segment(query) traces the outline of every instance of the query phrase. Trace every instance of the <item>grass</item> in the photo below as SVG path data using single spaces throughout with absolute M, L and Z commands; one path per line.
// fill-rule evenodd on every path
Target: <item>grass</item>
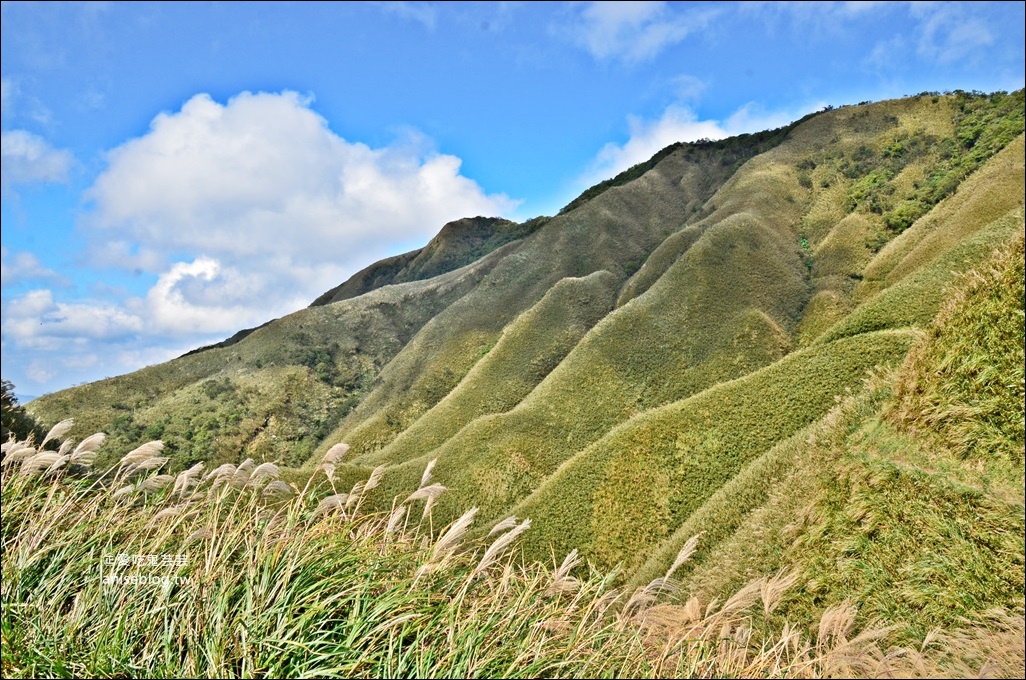
M 406 429 L 395 441 L 362 460 L 369 465 L 385 461 L 395 463 L 418 457 L 442 444 L 472 420 L 487 414 L 505 412 L 517 404 L 564 359 L 589 329 L 611 309 L 617 280 L 610 273 L 603 271 L 580 278 L 566 278 L 554 285 L 539 302 L 506 327 L 495 345 L 440 402 Z
M 162 438 L 174 453 L 173 468 L 183 469 L 199 459 L 222 462 L 251 443 L 280 442 L 267 451 L 252 450 L 247 455 L 308 456 L 346 413 L 365 396 L 380 371 L 425 323 L 480 282 L 483 275 L 492 269 L 502 253 L 494 253 L 470 267 L 423 282 L 415 282 L 374 291 L 359 298 L 296 312 L 257 330 L 235 345 L 198 352 L 123 376 L 103 380 L 38 398 L 25 406 L 27 411 L 41 422 L 56 422 L 75 412 L 77 425 L 71 435 L 81 437 L 98 430 L 106 430 L 118 447 L 131 447 L 153 438 Z M 210 445 L 219 439 L 224 446 Z
M 898 423 L 923 435 L 934 436 L 962 457 L 994 456 L 1022 462 L 1025 443 L 1024 366 L 1023 339 L 1026 335 L 1024 323 L 1024 247 L 1021 220 L 1018 238 L 990 258 L 985 265 L 964 275 L 946 297 L 941 310 L 924 337 L 910 353 L 897 384 L 893 417 Z
M 859 602 L 858 624 L 884 620 L 893 627 L 892 638 L 903 644 L 921 638 L 934 629 L 958 627 L 965 619 L 986 619 L 995 608 L 1021 615 L 1023 608 L 1023 570 L 1022 471 L 991 463 L 985 468 L 952 455 L 940 453 L 925 440 L 897 431 L 880 415 L 890 401 L 894 371 L 873 378 L 868 389 L 853 392 L 819 421 L 761 455 L 696 510 L 629 581 L 636 586 L 660 575 L 689 536 L 701 536 L 696 553 L 676 575 L 685 589 L 702 598 L 727 597 L 757 575 L 787 570 L 798 576 L 778 608 L 781 616 L 796 625 L 810 625 L 827 609 L 846 601 Z
M 118 466 L 99 476 L 90 473 L 83 452 L 100 444 L 95 437 L 75 460 L 41 473 L 26 450 L 32 442 L 5 443 L 2 470 L 2 598 L 0 667 L 5 677 L 669 677 L 881 675 L 975 674 L 982 668 L 1015 669 L 1014 637 L 1023 627 L 1013 617 L 977 622 L 977 627 L 954 631 L 938 649 L 888 647 L 884 630 L 855 628 L 854 608 L 847 604 L 825 611 L 816 629 L 766 628 L 767 616 L 777 608 L 793 579 L 783 576 L 757 579 L 720 603 L 689 599 L 675 604 L 655 594 L 675 591 L 666 579 L 633 591 L 616 590 L 600 572 L 575 574 L 576 552 L 552 566 L 516 560 L 514 547 L 531 522 L 505 522 L 483 542 L 466 538 L 474 509 L 444 528 L 414 519 L 418 501 L 399 503 L 388 513 L 366 512 L 361 499 L 376 479 L 327 497 L 280 482 L 272 466 L 229 465 L 206 474 L 199 468 L 150 493 L 160 446 L 153 443 L 123 457 Z M 126 481 L 131 493 L 111 493 Z
M 539 531 L 524 544 L 534 557 L 544 553 L 550 544 L 559 550 L 571 544 L 605 569 L 621 564 L 628 574 L 642 565 L 648 555 L 710 497 L 763 452 L 820 417 L 834 402 L 834 397 L 857 384 L 864 372 L 878 363 L 892 362 L 904 355 L 910 341 L 907 334 L 886 333 L 796 353 L 760 371 L 649 412 L 622 425 L 562 465 L 532 495 L 514 509 L 515 514 L 533 516 Z M 468 484 L 465 478 L 458 478 L 461 491 Z M 727 524 L 731 516 L 717 518 Z M 484 464 L 498 465 L 497 459 Z
M 956 242 L 934 260 L 911 272 L 899 281 L 861 303 L 847 316 L 818 337 L 816 342 L 827 342 L 839 338 L 880 329 L 916 326 L 922 329 L 929 325 L 943 303 L 946 289 L 958 276 L 985 261 L 996 245 L 1007 243 L 1023 230 L 1023 212 L 1016 208 L 964 239 Z
M 779 607 L 790 622 L 812 622 L 826 608 L 847 600 L 860 602 L 862 625 L 877 619 L 893 622 L 899 640 L 915 639 L 935 628 L 957 626 L 963 619 L 985 619 L 994 607 L 1021 613 L 1024 607 L 1023 524 L 1022 364 L 1023 248 L 1021 235 L 979 267 L 960 277 L 946 293 L 947 302 L 901 365 L 873 377 L 819 421 L 763 453 L 701 505 L 651 556 L 630 581 L 636 585 L 658 576 L 689 537 L 701 535 L 698 550 L 676 576 L 696 595 L 725 597 L 754 576 L 796 568 L 799 579 Z

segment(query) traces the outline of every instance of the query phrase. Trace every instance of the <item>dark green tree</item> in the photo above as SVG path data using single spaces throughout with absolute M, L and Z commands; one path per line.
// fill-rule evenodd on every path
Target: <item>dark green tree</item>
M 37 442 L 45 435 L 41 427 L 24 409 L 18 402 L 14 392 L 14 385 L 8 379 L 2 379 L 2 417 L 0 417 L 0 441 L 7 441 L 12 434 L 17 439 L 24 439 L 33 433 Z

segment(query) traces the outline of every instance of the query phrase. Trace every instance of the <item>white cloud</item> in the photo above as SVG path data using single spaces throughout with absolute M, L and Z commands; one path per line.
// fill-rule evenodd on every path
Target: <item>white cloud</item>
M 827 104 L 823 100 L 815 103 L 786 110 L 769 110 L 757 102 L 749 102 L 742 106 L 725 120 L 724 127 L 729 135 L 758 132 L 775 129 L 789 124 L 806 114 L 821 109 Z
M 0 81 L 0 114 L 5 118 L 10 118 L 14 113 L 14 99 L 18 92 L 18 87 L 16 82 L 12 78 L 4 77 Z
M 791 30 L 805 39 L 824 40 L 851 30 L 851 22 L 870 15 L 878 20 L 886 13 L 897 7 L 900 7 L 900 3 L 889 1 L 876 1 L 820 2 L 791 2 L 742 2 L 739 7 L 741 14 L 754 17 L 762 23 L 764 29 L 772 33 L 781 20 L 789 21 Z
M 910 14 L 920 22 L 920 33 L 917 48 L 920 57 L 946 65 L 968 57 L 980 48 L 987 47 L 993 43 L 994 38 L 986 23 L 977 16 L 973 16 L 971 10 L 958 3 L 914 3 L 910 5 Z
M 0 133 L 0 172 L 3 191 L 7 192 L 13 185 L 37 182 L 62 182 L 66 180 L 73 161 L 73 155 L 68 151 L 54 148 L 44 139 L 38 135 L 24 130 L 10 130 Z
M 4 302 L 4 322 L 5 334 L 23 348 L 55 350 L 65 348 L 69 342 L 81 344 L 90 341 L 117 341 L 142 331 L 143 321 L 139 317 L 116 304 L 91 301 L 83 301 L 72 303 L 57 302 L 49 289 L 38 289 Z
M 720 139 L 728 134 L 717 121 L 698 121 L 692 109 L 679 105 L 670 105 L 658 120 L 645 120 L 635 116 L 628 117 L 629 138 L 624 144 L 607 143 L 599 152 L 580 182 L 585 186 L 610 178 L 636 164 L 646 161 L 662 148 L 679 141 L 693 141 L 704 138 Z
M 689 35 L 708 26 L 719 13 L 716 9 L 685 10 L 665 2 L 630 1 L 626 2 L 589 2 L 575 15 L 572 26 L 567 29 L 572 39 L 598 59 L 619 59 L 628 63 L 640 62 L 653 58 L 666 48 L 682 41 Z
M 269 319 L 253 315 L 254 301 L 273 296 L 277 282 L 253 273 L 225 267 L 211 258 L 201 257 L 190 263 L 176 263 L 147 293 L 145 304 L 145 316 L 151 325 L 148 330 L 177 336 L 224 332 Z
M 461 159 L 433 151 L 427 139 L 412 133 L 388 147 L 378 149 L 343 139 L 330 130 L 325 120 L 309 108 L 310 101 L 293 92 L 251 94 L 246 91 L 222 105 L 203 93 L 188 100 L 179 112 L 158 114 L 146 135 L 127 142 L 107 154 L 108 166 L 87 193 L 92 205 L 85 222 L 98 239 L 91 255 L 96 264 L 140 269 L 162 277 L 146 298 L 149 319 L 161 328 L 234 331 L 242 324 L 256 324 L 305 304 L 355 270 L 384 255 L 399 244 L 425 243 L 447 222 L 464 216 L 508 214 L 517 204 L 504 195 L 486 194 L 476 183 L 460 174 Z
M 706 83 L 697 77 L 686 74 L 682 74 L 671 79 L 671 85 L 678 101 L 697 100 L 707 87 Z
M 741 13 L 761 19 L 768 30 L 773 30 L 779 19 L 789 19 L 793 33 L 805 39 L 828 40 L 835 36 L 860 29 L 853 26 L 853 22 L 874 22 L 879 26 L 894 25 L 895 34 L 879 40 L 866 59 L 869 65 L 878 68 L 913 58 L 905 49 L 905 38 L 916 45 L 915 53 L 920 59 L 946 66 L 981 54 L 980 50 L 994 44 L 994 32 L 987 20 L 987 7 L 963 2 L 866 2 L 746 2 L 741 5 Z M 903 15 L 899 22 L 894 19 L 893 12 Z M 912 18 L 913 26 L 906 26 L 906 17 Z
M 67 279 L 58 273 L 44 266 L 34 254 L 26 252 L 11 253 L 6 246 L 0 246 L 0 286 L 6 288 L 27 281 L 50 281 L 64 285 L 68 285 Z
M 699 120 L 693 110 L 681 104 L 670 105 L 657 120 L 646 120 L 633 115 L 628 118 L 629 138 L 624 144 L 607 143 L 598 153 L 587 170 L 577 181 L 577 189 L 584 189 L 596 183 L 612 177 L 636 164 L 649 160 L 656 152 L 676 142 L 690 142 L 705 138 L 714 140 L 734 135 L 774 129 L 790 123 L 807 113 L 822 108 L 822 104 L 803 107 L 790 111 L 769 111 L 757 103 L 751 102 L 741 107 L 723 121 L 711 120 Z

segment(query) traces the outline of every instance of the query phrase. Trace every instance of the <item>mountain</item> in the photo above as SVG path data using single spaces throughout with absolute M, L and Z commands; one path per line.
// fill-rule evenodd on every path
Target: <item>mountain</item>
M 1023 366 L 1024 96 L 1018 93 L 937 93 L 825 110 L 777 130 L 716 141 L 674 144 L 646 162 L 588 190 L 557 215 L 520 224 L 483 216 L 450 223 L 425 248 L 377 262 L 316 299 L 310 307 L 164 364 L 35 399 L 27 409 L 46 423 L 74 416 L 77 438 L 105 430 L 107 463 L 146 440 L 164 439 L 173 470 L 252 458 L 288 465 L 297 483 L 314 476 L 323 453 L 340 441 L 351 447 L 335 471 L 337 487 L 347 488 L 385 465 L 384 477 L 370 499 L 383 509 L 417 488 L 430 461 L 433 481 L 448 487 L 435 504 L 435 523 L 445 523 L 474 506 L 481 531 L 510 514 L 533 519 L 523 547 L 527 557 L 547 560 L 576 548 L 599 569 L 620 568 L 620 579 L 643 584 L 665 572 L 689 537 L 700 536 L 697 553 L 675 574 L 692 593 L 729 594 L 754 576 L 793 568 L 802 583 L 782 608 L 808 622 L 830 604 L 857 599 L 864 615 L 894 622 L 911 636 L 1001 607 L 1023 608 Z

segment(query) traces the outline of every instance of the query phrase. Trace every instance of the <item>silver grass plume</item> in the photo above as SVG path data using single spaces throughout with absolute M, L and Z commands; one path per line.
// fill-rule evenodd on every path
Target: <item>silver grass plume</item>
M 361 501 L 365 493 L 379 485 L 382 476 L 386 466 L 377 466 L 366 481 L 359 481 L 355 483 L 351 490 L 347 501 L 346 508 L 357 507 Z
M 176 477 L 172 492 L 173 495 L 177 495 L 184 496 L 192 486 L 196 486 L 199 482 L 199 476 L 205 467 L 203 462 L 198 462 L 190 468 L 179 473 Z
M 116 490 L 117 491 L 112 492 L 111 497 L 116 499 L 124 496 L 132 494 L 135 490 L 135 484 L 127 484 Z
M 21 476 L 28 476 L 42 472 L 52 472 L 61 467 L 67 462 L 68 456 L 59 453 L 55 451 L 41 451 L 23 460 L 20 471 Z
M 321 464 L 335 465 L 343 458 L 350 448 L 347 443 L 337 443 L 330 448 L 325 454 L 321 460 Z
M 432 549 L 428 562 L 418 571 L 418 575 L 428 572 L 447 558 L 455 549 L 461 539 L 468 529 L 479 509 L 475 507 L 467 511 L 446 530 L 436 542 Z
M 158 523 L 162 520 L 169 518 L 175 517 L 181 514 L 190 507 L 190 503 L 184 503 L 168 507 L 154 514 L 154 515 L 147 523 L 147 525 L 152 525 Z
M 699 539 L 705 532 L 704 531 L 690 537 L 678 553 L 674 561 L 665 574 L 663 579 L 669 579 L 675 571 L 687 561 L 695 553 Z
M 429 485 L 432 477 L 432 471 L 437 461 L 437 457 L 428 462 L 422 475 L 422 477 L 418 488 L 423 488 Z
M 213 535 L 210 529 L 206 528 L 201 528 L 192 532 L 186 539 L 183 544 L 186 546 L 194 542 L 200 541 L 208 539 Z
M 800 572 L 796 570 L 788 573 L 781 569 L 775 576 L 764 579 L 761 589 L 761 597 L 766 615 L 770 614 L 776 609 L 780 602 L 782 594 L 793 585 L 796 583 L 800 576 Z
M 244 489 L 249 483 L 252 471 L 252 468 L 244 468 L 241 464 L 232 476 L 228 483 L 232 487 L 236 489 Z
M 349 496 L 349 494 L 344 493 L 334 494 L 325 498 L 319 503 L 310 519 L 315 519 L 321 515 L 334 510 L 340 509 L 344 509 Z
M 510 529 L 516 526 L 517 522 L 517 518 L 513 515 L 502 520 L 494 526 L 492 528 L 489 532 L 488 536 Z
M 265 462 L 256 467 L 250 475 L 248 485 L 255 486 L 259 485 L 261 481 L 269 481 L 278 479 L 280 472 L 279 468 L 276 464 L 269 462 Z
M 237 467 L 229 482 L 232 487 L 238 489 L 245 488 L 249 481 L 252 473 L 256 466 L 252 458 L 248 458 L 241 462 Z
M 624 614 L 637 614 L 654 605 L 660 595 L 673 594 L 679 591 L 679 584 L 668 577 L 660 577 L 653 580 L 645 586 L 637 589 L 628 601 L 624 608 Z
M 555 571 L 552 576 L 552 581 L 545 594 L 552 595 L 567 592 L 574 592 L 579 589 L 580 584 L 578 580 L 570 575 L 571 571 L 580 564 L 581 560 L 577 549 L 575 547 L 571 552 L 567 554 L 562 563 Z
M 133 472 L 156 470 L 158 469 L 168 462 L 169 458 L 164 456 L 153 456 L 134 465 L 130 470 Z
M 230 463 L 224 463 L 206 474 L 203 479 L 203 482 L 213 480 L 213 484 L 216 485 L 228 478 L 234 476 L 237 467 Z
M 384 465 L 379 465 L 373 469 L 366 483 L 365 483 L 363 491 L 366 492 L 375 488 L 379 485 L 384 473 L 386 469 Z
M 286 483 L 278 478 L 265 485 L 261 493 L 264 497 L 283 496 L 287 497 L 293 495 L 293 489 Z
M 481 573 L 491 565 L 505 549 L 511 545 L 514 540 L 531 526 L 531 519 L 526 520 L 506 533 L 502 535 L 493 542 L 486 551 L 480 562 L 473 572 L 475 575 Z
M 162 451 L 164 446 L 163 442 L 159 440 L 144 443 L 121 458 L 119 465 L 131 469 L 138 464 L 158 455 Z
M 66 419 L 59 422 L 51 428 L 38 448 L 43 449 L 47 443 L 52 440 L 61 438 L 73 427 L 74 421 L 73 419 Z
M 69 462 L 76 465 L 91 466 L 95 458 L 95 451 L 102 445 L 106 438 L 106 433 L 99 432 L 91 435 L 78 444 L 71 454 Z
M 37 452 L 36 448 L 31 446 L 25 441 L 7 442 L 2 446 L 6 447 L 4 450 L 5 455 L 2 462 L 3 465 L 7 465 L 24 460 Z
M 140 486 L 141 490 L 145 492 L 154 492 L 158 491 L 174 481 L 176 476 L 168 474 L 161 474 L 145 479 Z
M 385 530 L 385 534 L 388 535 L 396 531 L 400 523 L 404 521 L 408 513 L 408 506 L 404 505 L 399 505 L 390 514 Z
M 439 495 L 448 490 L 445 486 L 436 483 L 425 487 L 420 488 L 415 491 L 407 498 L 405 502 L 420 500 L 426 500 L 425 507 L 422 516 L 422 518 L 428 515 L 435 501 Z

